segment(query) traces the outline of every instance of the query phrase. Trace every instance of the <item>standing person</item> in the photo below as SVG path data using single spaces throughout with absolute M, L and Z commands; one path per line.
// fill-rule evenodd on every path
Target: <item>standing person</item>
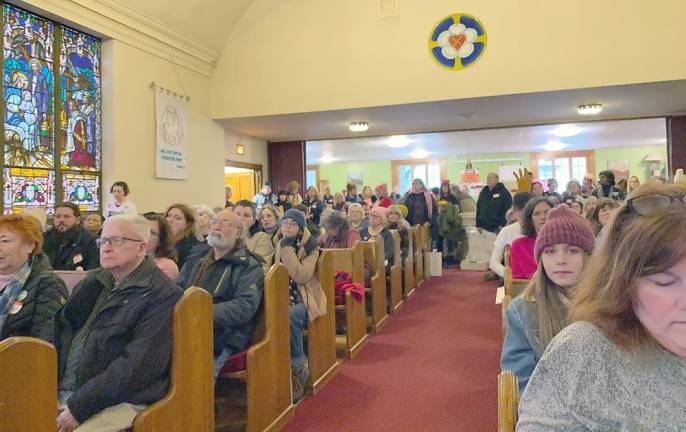
M 284 190 L 282 190 L 278 192 L 278 199 L 276 205 L 276 207 L 282 215 L 288 210 L 293 207 L 291 203 L 288 199 L 288 192 Z
M 534 247 L 538 234 L 546 223 L 548 212 L 555 207 L 553 202 L 544 197 L 533 197 L 527 204 L 524 211 L 524 216 L 522 222 L 522 233 L 523 237 L 517 239 L 512 242 L 510 253 L 512 276 L 517 279 L 531 279 L 537 268 L 537 264 L 534 253 Z
M 557 180 L 553 178 L 549 178 L 547 181 L 548 191 L 543 194 L 557 204 L 561 203 L 561 195 L 557 192 L 558 184 Z
M 595 180 L 592 174 L 587 173 L 583 178 L 583 182 L 581 186 L 581 194 L 582 198 L 586 199 L 594 195 L 596 187 Z
M 174 237 L 174 244 L 177 255 L 179 268 L 182 268 L 184 264 L 189 257 L 194 246 L 200 242 L 200 237 L 195 230 L 195 224 L 196 218 L 193 210 L 186 205 L 177 203 L 170 206 L 166 211 L 165 216 L 171 227 Z
M 196 233 L 204 239 L 207 237 L 210 231 L 210 221 L 215 217 L 215 212 L 208 206 L 204 204 L 201 204 L 192 206 L 196 216 L 195 229 Z
M 456 196 L 452 194 L 450 183 L 448 179 L 444 179 L 441 184 L 439 195 L 439 200 L 445 200 L 451 204 L 458 205 L 459 202 Z
M 404 204 L 408 209 L 408 213 L 406 219 L 412 226 L 418 225 L 422 225 L 427 222 L 432 223 L 438 212 L 436 203 L 430 191 L 426 187 L 424 183 L 421 179 L 417 178 L 413 180 L 411 188 L 405 198 Z
M 146 256 L 149 237 L 149 223 L 143 216 L 126 214 L 112 216 L 105 221 L 99 243 L 101 268 L 89 273 L 75 288 L 72 295 L 55 317 L 55 343 L 58 361 L 59 414 L 57 418 L 57 431 L 119 431 L 131 427 L 137 414 L 166 395 L 169 389 L 172 346 L 172 315 L 174 307 L 182 295 L 182 291 Z
M 506 312 L 507 328 L 501 356 L 501 369 L 513 371 L 518 378 L 520 393 L 523 393 L 536 364 L 553 337 L 568 324 L 567 313 L 572 291 L 582 273 L 594 246 L 594 236 L 589 222 L 563 204 L 549 211 L 548 219 L 537 237 L 535 245 L 535 257 L 538 263 L 537 269 L 531 281 L 523 293 L 513 299 Z
M 487 177 L 487 186 L 482 189 L 479 195 L 477 202 L 476 222 L 477 228 L 481 228 L 494 233 L 498 233 L 499 229 L 507 225 L 507 221 L 505 216 L 507 211 L 512 205 L 512 196 L 503 183 L 499 182 L 499 177 L 496 173 L 490 172 Z
M 296 209 L 291 209 L 284 214 L 282 219 L 279 233 L 276 238 L 275 262 L 283 264 L 288 271 L 289 276 L 291 365 L 292 373 L 292 389 L 294 402 L 299 400 L 304 396 L 309 376 L 303 338 L 303 330 L 307 321 L 312 321 L 322 315 L 326 314 L 326 305 L 327 299 L 320 285 L 317 273 L 317 262 L 319 255 L 319 248 L 316 240 L 305 227 L 305 216 Z
M 323 187 L 322 192 L 321 200 L 324 202 L 325 207 L 330 208 L 333 204 L 333 195 L 332 195 L 330 190 L 330 186 L 327 185 Z
M 286 190 L 287 189 L 288 194 L 287 199 L 293 208 L 294 207 L 302 203 L 303 199 L 300 193 L 299 194 L 300 186 L 297 181 L 292 181 L 288 183 Z
M 349 225 L 348 221 L 342 212 L 331 210 L 327 210 L 322 214 L 321 225 L 325 232 L 319 237 L 318 241 L 321 248 L 352 248 L 355 243 L 360 240 L 359 231 Z
M 270 203 L 276 204 L 279 198 L 273 193 L 271 185 L 269 182 L 265 182 L 261 190 L 253 197 L 253 202 L 258 210 L 262 209 L 263 205 L 267 202 L 272 202 Z
M 514 195 L 512 209 L 516 222 L 501 229 L 496 238 L 492 254 L 490 260 L 490 269 L 497 277 L 495 278 L 491 276 L 487 277 L 486 280 L 495 280 L 498 278 L 504 278 L 504 272 L 505 268 L 503 263 L 504 259 L 504 254 L 506 246 L 511 246 L 516 239 L 523 237 L 522 230 L 522 226 L 525 209 L 532 196 L 529 192 L 519 192 Z
M 137 209 L 134 203 L 130 200 L 128 198 L 130 191 L 128 184 L 123 181 L 116 181 L 111 186 L 110 191 L 115 201 L 111 201 L 105 206 L 104 217 L 107 218 L 113 215 L 120 214 L 137 214 Z
M 246 249 L 244 227 L 239 218 L 233 211 L 224 209 L 216 214 L 211 223 L 212 228 L 207 242 L 200 245 L 182 268 L 175 282 L 184 289 L 197 286 L 209 292 L 213 296 L 214 378 L 218 376 L 227 358 L 232 355 L 246 350 L 253 336 L 257 320 L 257 312 L 263 297 L 264 281 L 264 273 L 262 263 L 257 257 Z
M 361 203 L 362 199 L 360 197 L 357 192 L 357 185 L 353 183 L 348 183 L 346 186 L 346 191 L 345 202 L 348 203 Z
M 638 177 L 636 176 L 632 176 L 628 178 L 627 187 L 627 196 L 630 197 L 633 192 L 640 186 L 640 181 Z
M 99 253 L 95 237 L 80 224 L 81 214 L 78 206 L 72 203 L 65 202 L 56 205 L 53 228 L 44 234 L 43 250 L 48 257 L 52 266 L 56 270 L 91 270 L 100 266 L 99 259 Z
M 599 181 L 598 179 L 599 187 L 594 191 L 593 195 L 600 199 L 601 198 L 610 198 L 614 200 L 623 200 L 625 197 L 625 193 L 619 190 L 615 185 L 615 176 L 613 172 L 609 170 L 599 172 Z
M 364 186 L 362 192 L 360 196 L 361 201 L 367 204 L 367 205 L 370 209 L 375 203 L 376 199 L 370 186 Z
M 375 187 L 376 205 L 387 208 L 393 204 L 393 200 L 388 196 L 387 188 L 386 184 L 380 184 Z
M 332 208 L 337 211 L 345 212 L 346 210 L 346 202 L 343 193 L 339 192 L 338 192 L 333 196 L 333 201 Z
M 311 217 L 312 221 L 315 225 L 319 225 L 320 221 L 321 214 L 324 209 L 324 202 L 319 198 L 319 194 L 317 188 L 313 186 L 309 186 L 306 192 L 306 196 L 302 204 L 307 207 L 311 213 Z
M 569 319 L 572 323 L 559 333 L 548 346 L 533 373 L 519 405 L 518 432 L 556 431 L 681 431 L 686 423 L 686 218 L 685 188 L 675 185 L 665 186 L 651 185 L 642 187 L 620 207 L 601 249 L 595 253 L 572 297 Z
M 251 201 L 245 200 L 239 200 L 234 207 L 234 213 L 237 215 L 243 226 L 243 231 L 246 235 L 245 247 L 251 252 L 261 258 L 263 269 L 265 274 L 267 273 L 272 264 L 274 251 L 272 242 L 270 237 L 267 233 L 263 232 L 259 220 L 257 220 L 257 213 L 254 205 Z
M 6 338 L 16 336 L 27 336 L 41 338 L 50 341 L 52 335 L 51 322 L 55 314 L 68 297 L 68 292 L 63 280 L 53 272 L 48 258 L 41 250 L 43 239 L 39 223 L 31 216 L 11 214 L 0 216 L 0 279 L 0 341 Z
M 581 186 L 577 180 L 573 179 L 567 183 L 566 191 L 562 194 L 560 202 L 567 204 L 569 207 L 574 201 L 582 203 L 586 200 L 581 196 Z
M 147 255 L 154 261 L 155 265 L 167 275 L 172 280 L 178 276 L 179 272 L 176 251 L 174 247 L 172 230 L 166 219 L 162 215 L 152 212 L 148 212 L 143 215 L 148 222 L 150 227 L 150 238 L 147 245 Z
M 225 208 L 232 208 L 234 204 L 231 200 L 232 196 L 232 190 L 231 186 L 226 185 L 228 186 L 225 186 Z

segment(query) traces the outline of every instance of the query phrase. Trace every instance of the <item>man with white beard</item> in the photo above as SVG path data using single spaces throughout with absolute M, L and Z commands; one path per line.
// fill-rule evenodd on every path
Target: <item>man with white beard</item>
M 195 249 L 195 254 L 188 258 L 175 282 L 184 289 L 194 286 L 203 288 L 213 296 L 214 350 L 214 376 L 217 377 L 226 359 L 233 354 L 246 350 L 254 332 L 256 313 L 262 298 L 264 285 L 264 273 L 261 260 L 246 249 L 244 229 L 237 215 L 230 210 L 224 210 L 217 213 L 210 223 L 210 232 L 207 238 L 207 244 Z

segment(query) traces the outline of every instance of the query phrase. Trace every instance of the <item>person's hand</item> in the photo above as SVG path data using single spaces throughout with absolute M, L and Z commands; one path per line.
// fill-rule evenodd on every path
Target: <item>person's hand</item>
M 281 242 L 281 247 L 282 249 L 288 246 L 290 246 L 296 249 L 297 249 L 297 241 L 296 237 L 284 237 Z
M 57 426 L 58 432 L 71 432 L 77 428 L 80 424 L 72 415 L 69 408 L 65 404 L 64 408 L 59 415 L 57 419 Z
M 517 172 L 513 172 L 515 178 L 517 182 L 518 188 L 518 192 L 530 192 L 532 187 L 533 179 L 533 174 L 524 167 L 523 172 L 521 168 Z

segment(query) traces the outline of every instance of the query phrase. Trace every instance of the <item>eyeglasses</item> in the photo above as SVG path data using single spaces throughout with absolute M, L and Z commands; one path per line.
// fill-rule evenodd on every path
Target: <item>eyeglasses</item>
M 657 210 L 665 209 L 672 205 L 676 201 L 686 205 L 686 194 L 672 195 L 659 195 L 647 195 L 641 196 L 627 200 L 627 206 L 636 211 L 639 215 L 645 216 Z
M 299 226 L 297 222 L 290 221 L 286 220 L 285 220 L 281 222 L 282 227 L 283 226 L 290 227 L 294 227 Z
M 143 240 L 134 239 L 126 237 L 118 236 L 111 237 L 101 237 L 96 240 L 96 244 L 99 249 L 107 243 L 114 247 L 118 247 L 123 245 L 127 241 L 142 243 Z
M 210 222 L 210 226 L 213 226 L 218 225 L 222 228 L 227 228 L 233 226 L 232 222 L 227 220 L 223 220 L 213 219 Z

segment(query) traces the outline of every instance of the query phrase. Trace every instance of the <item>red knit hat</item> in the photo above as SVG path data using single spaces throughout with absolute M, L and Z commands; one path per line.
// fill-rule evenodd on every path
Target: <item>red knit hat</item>
M 568 244 L 576 246 L 589 253 L 593 251 L 595 240 L 592 228 L 589 221 L 577 213 L 573 211 L 565 204 L 560 204 L 555 208 L 550 210 L 546 222 L 541 230 L 537 235 L 534 249 L 536 260 L 539 260 L 542 252 L 546 247 L 557 244 Z

